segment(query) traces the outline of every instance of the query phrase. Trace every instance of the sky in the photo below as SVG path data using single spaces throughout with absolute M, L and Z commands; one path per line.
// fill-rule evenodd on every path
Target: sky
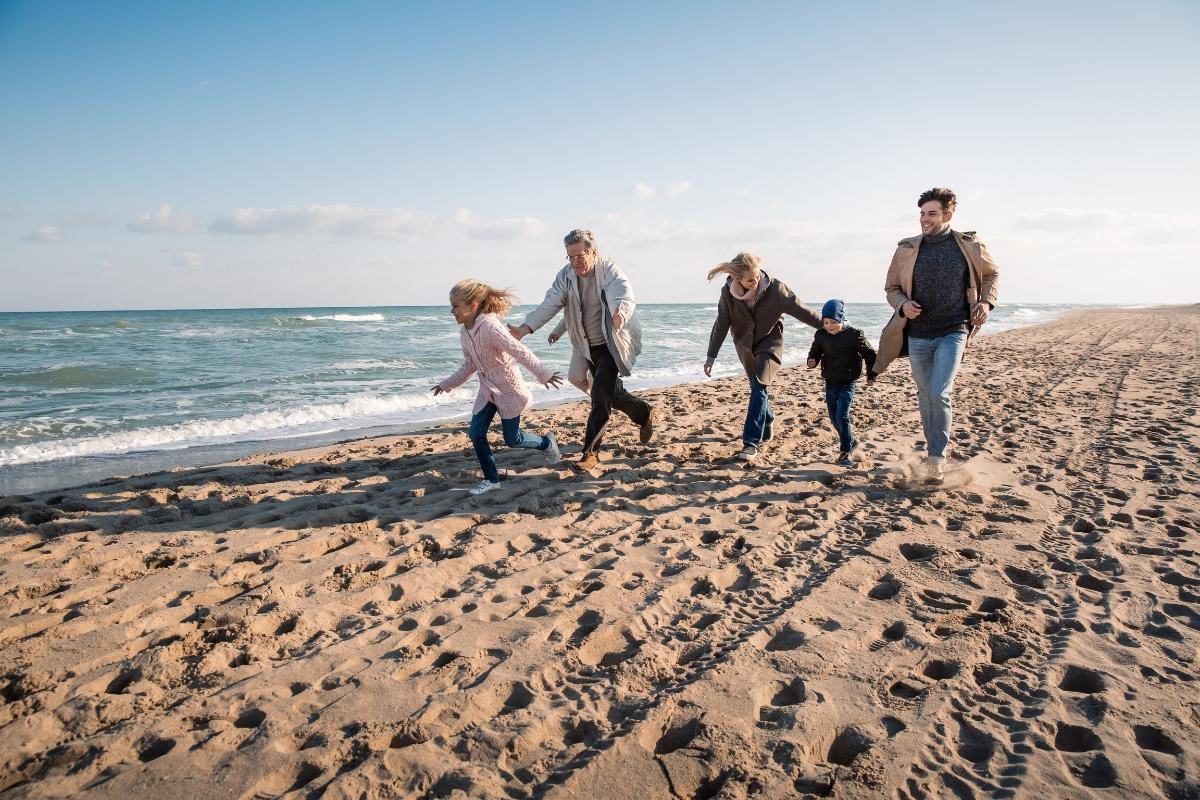
M 916 199 L 927 188 L 946 185 L 959 195 L 953 228 L 977 231 L 1001 269 L 1000 302 L 1163 303 L 1200 302 L 1200 4 L 1193 0 L 975 3 L 813 2 L 299 2 L 0 2 L 0 311 L 445 304 L 449 287 L 464 276 L 515 289 L 525 302 L 538 302 L 564 260 L 562 236 L 577 226 L 593 230 L 602 253 L 625 269 L 640 302 L 702 302 L 716 299 L 719 287 L 704 280 L 708 268 L 747 249 L 807 301 L 878 302 L 896 240 L 918 233 Z

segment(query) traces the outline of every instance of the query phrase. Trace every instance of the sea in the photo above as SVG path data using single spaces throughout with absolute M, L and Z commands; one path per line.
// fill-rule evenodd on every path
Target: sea
M 478 384 L 473 380 L 449 394 L 434 397 L 430 389 L 462 362 L 458 330 L 446 306 L 0 313 L 0 496 L 62 488 L 111 477 L 222 462 L 254 453 L 301 448 L 364 436 L 402 432 L 468 416 Z M 716 305 L 702 304 L 639 304 L 645 347 L 626 386 L 635 390 L 708 380 L 702 370 Z M 1056 304 L 1006 304 L 996 310 L 984 331 L 990 333 L 1047 322 L 1082 305 Z M 571 348 L 566 336 L 552 346 L 546 342 L 553 322 L 524 340 L 542 360 L 566 374 Z M 847 304 L 848 319 L 874 342 L 891 312 L 885 303 Z M 812 329 L 786 317 L 786 364 L 802 363 L 811 340 Z M 573 386 L 547 390 L 528 377 L 536 403 L 550 404 L 583 398 Z M 741 369 L 727 340 L 713 370 L 713 378 L 738 374 Z M 508 321 L 519 322 L 531 307 L 515 307 Z

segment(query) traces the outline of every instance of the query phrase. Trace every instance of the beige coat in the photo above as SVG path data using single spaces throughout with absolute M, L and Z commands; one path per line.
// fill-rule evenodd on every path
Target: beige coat
M 904 330 L 908 319 L 900 313 L 900 307 L 911 298 L 914 267 L 922 235 L 900 240 L 888 270 L 884 288 L 888 302 L 894 310 L 893 315 L 882 331 L 873 372 L 880 375 L 894 359 L 907 355 L 907 342 Z M 998 267 L 974 232 L 953 232 L 954 238 L 967 260 L 969 281 L 967 291 L 968 306 L 973 309 L 978 302 L 986 302 L 994 309 L 998 296 Z M 969 323 L 968 344 L 978 328 Z

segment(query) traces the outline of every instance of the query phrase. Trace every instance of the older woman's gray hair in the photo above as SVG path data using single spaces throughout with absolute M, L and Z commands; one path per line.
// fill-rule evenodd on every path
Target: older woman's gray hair
M 596 245 L 594 236 L 590 230 L 584 229 L 574 229 L 567 234 L 564 238 L 564 245 L 568 247 L 581 242 L 584 244 L 585 251 L 592 251 L 596 250 Z

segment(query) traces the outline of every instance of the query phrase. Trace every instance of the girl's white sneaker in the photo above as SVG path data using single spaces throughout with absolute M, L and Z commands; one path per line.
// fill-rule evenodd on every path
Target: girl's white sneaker
M 484 479 L 475 486 L 468 490 L 470 495 L 477 496 L 492 490 L 500 488 L 501 484 L 498 482 L 494 482 Z

